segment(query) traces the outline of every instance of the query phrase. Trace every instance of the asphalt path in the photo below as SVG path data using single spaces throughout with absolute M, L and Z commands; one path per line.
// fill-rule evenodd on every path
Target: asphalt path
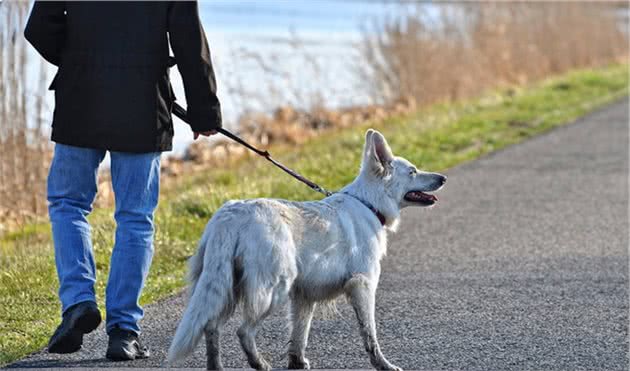
M 629 369 L 628 314 L 628 103 L 626 99 L 593 113 L 571 124 L 447 171 L 448 182 L 436 207 L 430 210 L 410 209 L 404 211 L 400 231 L 390 238 L 389 252 L 383 263 L 381 280 L 377 296 L 377 327 L 383 353 L 393 363 L 405 369 L 526 370 L 556 369 L 571 370 L 586 369 L 625 370 Z M 85 338 L 84 348 L 75 354 L 62 356 L 38 352 L 15 363 L 9 367 L 163 367 L 166 352 L 185 305 L 185 296 L 180 294 L 146 307 L 142 337 L 153 352 L 151 359 L 114 364 L 104 359 L 106 337 L 102 327 Z M 328 318 L 318 315 L 313 324 L 307 355 L 313 368 L 370 368 L 352 311 L 343 299 L 338 306 L 339 313 Z M 286 322 L 283 312 L 268 318 L 258 336 L 258 347 L 275 368 L 286 367 Z M 225 327 L 222 343 L 224 366 L 232 368 L 246 368 L 247 364 L 235 334 L 239 313 Z M 205 348 L 201 343 L 194 354 L 176 367 L 205 367 Z

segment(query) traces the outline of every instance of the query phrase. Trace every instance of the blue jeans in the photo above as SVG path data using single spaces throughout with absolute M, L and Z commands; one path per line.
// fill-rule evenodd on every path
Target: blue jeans
M 159 187 L 160 153 L 133 153 L 111 152 L 111 175 L 115 201 L 116 232 L 106 292 L 106 325 L 108 333 L 114 326 L 140 333 L 138 322 L 144 315 L 138 301 L 148 273 L 153 254 L 153 214 L 158 202 Z M 96 269 L 91 238 L 91 228 L 86 218 L 91 211 L 97 190 L 97 170 L 105 155 L 106 150 L 83 148 L 60 144 L 56 144 L 48 178 L 48 188 L 49 214 L 52 226 L 56 266 L 60 285 L 59 292 L 63 312 L 73 305 L 85 301 L 96 301 L 94 286 L 96 279 Z

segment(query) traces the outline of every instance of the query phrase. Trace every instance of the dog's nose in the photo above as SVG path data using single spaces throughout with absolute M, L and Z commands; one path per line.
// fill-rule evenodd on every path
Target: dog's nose
M 443 175 L 442 175 L 440 179 L 441 183 L 441 184 L 445 184 L 446 183 L 447 177 Z

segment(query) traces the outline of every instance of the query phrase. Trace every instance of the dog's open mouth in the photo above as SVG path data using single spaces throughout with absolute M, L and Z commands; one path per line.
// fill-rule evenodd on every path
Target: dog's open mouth
M 431 194 L 429 194 L 419 191 L 411 191 L 405 194 L 404 199 L 409 202 L 417 203 L 423 205 L 432 205 L 437 202 L 437 197 Z

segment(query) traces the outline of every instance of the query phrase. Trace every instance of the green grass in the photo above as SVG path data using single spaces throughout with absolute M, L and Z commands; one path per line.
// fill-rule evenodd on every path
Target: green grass
M 408 116 L 392 118 L 381 123 L 366 123 L 362 126 L 327 133 L 298 148 L 275 146 L 271 151 L 278 159 L 329 189 L 334 190 L 351 181 L 357 173 L 365 131 L 369 126 L 380 130 L 387 138 L 395 154 L 402 155 L 423 169 L 441 171 L 566 123 L 598 107 L 628 94 L 628 65 L 619 65 L 595 70 L 580 70 L 521 89 L 511 88 L 493 92 L 478 99 L 454 104 L 437 104 Z M 155 254 L 151 272 L 141 300 L 146 304 L 176 292 L 184 287 L 185 261 L 193 252 L 205 224 L 219 206 L 231 198 L 275 197 L 296 200 L 314 199 L 321 197 L 260 158 L 248 158 L 229 170 L 220 168 L 189 176 L 177 186 L 163 192 L 156 217 Z M 57 282 L 49 228 L 45 223 L 30 226 L 0 239 L 0 366 L 44 346 L 58 322 Z M 98 271 L 97 294 L 102 307 L 115 226 L 109 209 L 97 209 L 90 217 L 93 227 L 93 238 Z

